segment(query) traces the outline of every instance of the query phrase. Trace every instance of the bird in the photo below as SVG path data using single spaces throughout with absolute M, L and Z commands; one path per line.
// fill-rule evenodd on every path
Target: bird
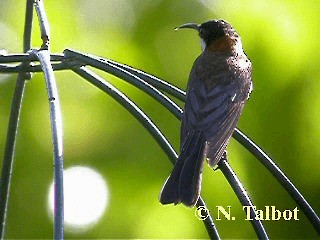
M 223 20 L 211 20 L 201 24 L 191 23 L 186 23 L 175 29 L 191 28 L 197 31 L 200 37 L 200 41 L 202 52 L 196 59 L 193 64 L 188 80 L 184 110 L 182 116 L 182 120 L 180 132 L 180 154 L 169 177 L 167 179 L 160 193 L 159 199 L 161 204 L 177 204 L 181 203 L 189 207 L 193 207 L 197 202 L 200 195 L 202 174 L 204 162 L 207 161 L 210 167 L 216 167 L 222 157 L 226 157 L 226 148 L 237 124 L 245 104 L 253 88 L 252 81 L 252 66 L 251 62 L 243 50 L 241 39 L 236 31 L 230 24 Z

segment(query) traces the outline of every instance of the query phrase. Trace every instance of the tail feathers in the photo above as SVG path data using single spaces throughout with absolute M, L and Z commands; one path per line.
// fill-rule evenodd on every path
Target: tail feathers
M 199 198 L 201 188 L 202 172 L 204 159 L 203 152 L 204 145 L 203 142 L 197 142 L 197 143 L 194 147 L 195 147 L 194 151 L 186 158 L 185 163 L 182 169 L 179 181 L 180 181 L 179 187 L 179 191 L 182 203 L 183 203 L 187 206 L 194 206 Z
M 161 191 L 160 196 L 160 202 L 163 204 L 170 204 L 172 203 L 177 204 L 181 202 L 181 200 L 179 197 L 179 178 L 181 170 L 183 166 L 183 160 L 179 157 L 176 162 L 174 168 L 172 172 L 166 181 Z
M 204 138 L 200 132 L 196 132 L 187 138 L 187 139 L 182 148 L 181 153 L 177 161 L 171 174 L 165 183 L 163 188 L 160 194 L 160 202 L 163 204 L 168 204 L 172 203 L 177 204 L 181 202 L 187 206 L 194 206 L 199 198 L 201 187 L 201 177 L 204 159 L 203 153 L 204 143 Z

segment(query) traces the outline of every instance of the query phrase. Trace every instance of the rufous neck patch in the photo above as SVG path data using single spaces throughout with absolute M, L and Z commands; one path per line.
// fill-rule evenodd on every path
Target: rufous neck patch
M 235 46 L 235 40 L 230 38 L 229 36 L 223 36 L 211 42 L 207 48 L 208 51 L 216 52 L 221 51 L 233 51 L 233 50 Z

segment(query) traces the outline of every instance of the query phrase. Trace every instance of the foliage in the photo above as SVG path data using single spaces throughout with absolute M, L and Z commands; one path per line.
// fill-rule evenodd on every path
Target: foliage
M 174 27 L 186 22 L 194 21 L 199 23 L 212 18 L 222 18 L 230 22 L 240 33 L 244 47 L 254 66 L 254 90 L 238 125 L 274 158 L 278 164 L 293 181 L 317 212 L 319 212 L 319 165 L 317 161 L 320 155 L 318 145 L 320 100 L 319 93 L 318 46 L 320 18 L 318 14 L 320 5 L 317 1 L 248 1 L 244 2 L 234 1 L 217 2 L 205 1 L 96 1 L 45 1 L 45 6 L 50 23 L 52 52 L 60 52 L 67 47 L 103 56 L 131 65 L 160 77 L 184 89 L 191 65 L 200 51 L 197 36 L 191 32 L 174 32 Z M 161 206 L 156 199 L 161 187 L 172 167 L 165 155 L 148 134 L 129 114 L 110 98 L 69 72 L 58 72 L 56 76 L 63 113 L 65 152 L 65 166 L 82 165 L 90 166 L 98 171 L 107 179 L 110 190 L 110 203 L 102 220 L 89 231 L 80 233 L 68 232 L 65 237 L 102 238 L 110 237 L 133 238 L 171 237 L 190 238 L 207 237 L 203 224 L 192 215 L 194 210 L 179 206 Z M 47 213 L 47 194 L 52 177 L 52 145 L 50 136 L 49 113 L 44 81 L 41 74 L 36 74 L 26 87 L 20 122 L 11 194 L 8 213 L 7 238 L 35 237 L 48 238 L 52 235 L 52 226 Z M 256 205 L 261 208 L 266 205 L 274 205 L 281 209 L 292 209 L 297 206 L 268 172 L 234 140 L 229 147 L 230 162 L 245 185 Z M 249 222 L 244 221 L 244 214 L 230 187 L 220 172 L 213 173 L 206 168 L 204 174 L 203 194 L 209 207 L 214 210 L 216 205 L 231 206 L 237 217 L 236 221 L 215 221 L 223 238 L 237 237 L 242 238 L 256 237 Z M 0 15 L 1 49 L 6 49 L 10 52 L 21 52 L 25 1 L 7 1 L 0 2 L 1 11 Z M 179 122 L 151 98 L 118 79 L 105 75 L 143 108 L 163 131 L 178 150 Z M 299 221 L 264 221 L 268 233 L 276 238 L 295 236 L 314 238 L 316 234 L 301 212 Z M 0 156 L 3 156 L 4 142 L 15 77 L 0 75 L 0 120 Z M 40 38 L 35 34 L 33 46 L 41 46 Z

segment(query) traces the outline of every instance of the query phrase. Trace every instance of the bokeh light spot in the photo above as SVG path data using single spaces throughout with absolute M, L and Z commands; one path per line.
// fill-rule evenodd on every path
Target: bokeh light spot
M 92 226 L 101 218 L 107 207 L 109 199 L 109 194 L 107 184 L 101 175 L 96 171 L 90 168 L 81 166 L 78 166 L 69 168 L 64 171 L 64 195 L 65 211 L 64 216 L 66 229 L 73 231 L 85 230 Z M 53 196 L 54 192 L 54 185 L 53 182 L 50 186 L 48 201 L 51 215 L 53 215 L 54 200 Z

